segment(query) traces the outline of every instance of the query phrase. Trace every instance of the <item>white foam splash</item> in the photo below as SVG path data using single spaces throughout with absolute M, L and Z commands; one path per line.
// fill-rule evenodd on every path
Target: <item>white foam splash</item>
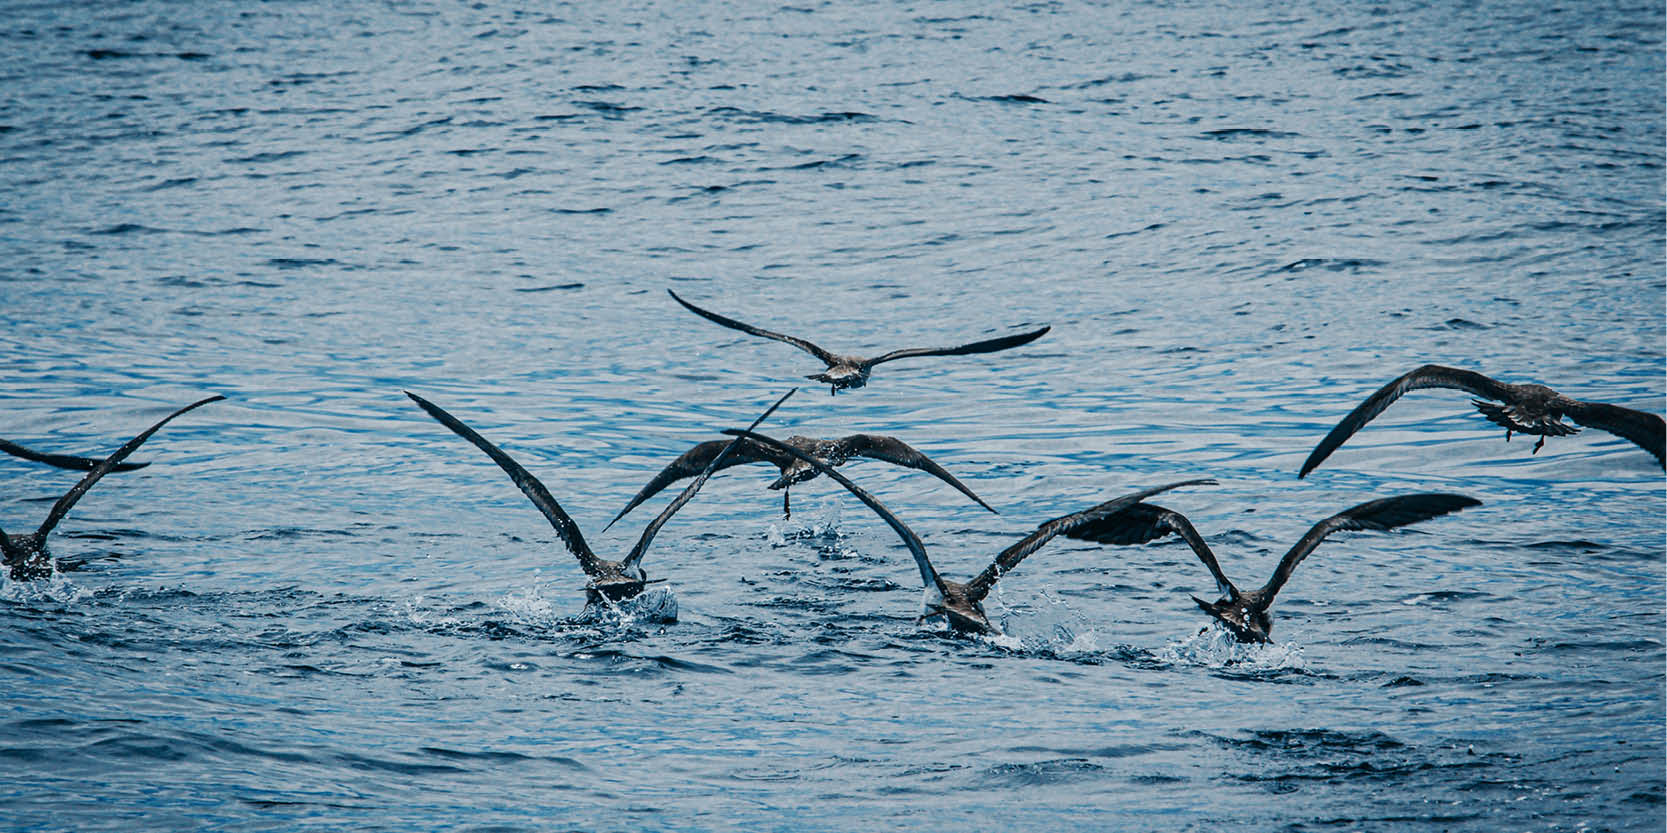
M 1198 632 L 1185 639 L 1166 646 L 1155 653 L 1156 657 L 1165 661 L 1221 668 L 1226 667 L 1251 670 L 1303 670 L 1306 666 L 1301 647 L 1293 642 L 1275 644 L 1241 643 L 1227 629 L 1216 623 L 1212 622 Z
M 11 578 L 8 571 L 0 570 L 0 599 L 22 603 L 35 603 L 46 602 L 69 605 L 77 603 L 92 596 L 91 592 L 79 586 L 64 574 L 55 569 L 49 578 L 19 581 Z
M 439 614 L 434 610 L 424 606 L 425 599 L 421 594 L 404 600 L 404 613 L 408 621 L 419 627 L 446 627 L 460 625 L 462 620 L 454 616 Z
M 806 521 L 806 514 L 797 514 L 790 520 L 784 520 L 779 523 L 772 522 L 765 531 L 765 537 L 771 547 L 785 546 L 792 541 L 822 538 L 839 539 L 840 514 L 838 502 L 828 505 L 827 511 L 818 513 L 819 517 Z

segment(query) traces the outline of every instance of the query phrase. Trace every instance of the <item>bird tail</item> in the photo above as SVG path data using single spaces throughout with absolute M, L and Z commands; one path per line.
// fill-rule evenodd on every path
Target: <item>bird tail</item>
M 1572 435 L 1579 432 L 1580 428 L 1568 424 L 1554 417 L 1547 416 L 1525 421 L 1522 414 L 1511 406 L 1473 399 L 1472 404 L 1490 421 L 1510 431 L 1556 437 Z

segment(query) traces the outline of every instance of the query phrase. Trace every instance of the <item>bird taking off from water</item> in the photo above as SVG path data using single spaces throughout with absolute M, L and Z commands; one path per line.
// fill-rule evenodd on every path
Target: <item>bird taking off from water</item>
M 668 465 L 646 485 L 614 519 L 618 520 L 634 508 L 677 480 L 697 475 L 708 468 L 723 449 L 734 446 L 718 469 L 751 463 L 767 463 L 777 466 L 781 474 L 768 488 L 783 491 L 783 517 L 790 517 L 790 486 L 815 478 L 818 469 L 792 456 L 751 440 L 738 441 L 717 440 L 699 443 Z M 799 436 L 790 436 L 784 442 L 831 466 L 841 466 L 853 457 L 866 457 L 928 472 L 949 484 L 991 512 L 997 512 L 952 475 L 925 455 L 894 437 L 868 434 L 853 434 L 837 440 L 816 439 Z
M 175 411 L 129 441 L 106 459 L 97 462 L 79 482 L 55 502 L 45 519 L 35 532 L 12 536 L 0 530 L 0 553 L 12 580 L 29 580 L 51 576 L 53 567 L 52 562 L 45 549 L 47 537 L 88 490 L 106 474 L 119 469 L 121 462 L 171 420 L 202 405 L 222 400 L 223 396 L 217 395 L 202 399 Z
M 910 357 L 963 355 L 994 352 L 1024 345 L 1039 338 L 1050 330 L 1050 325 L 1033 331 L 945 348 L 910 348 L 897 350 L 872 358 L 834 354 L 808 341 L 755 327 L 693 305 L 667 289 L 672 298 L 692 312 L 716 323 L 749 334 L 790 344 L 809 352 L 828 366 L 823 373 L 806 375 L 810 379 L 830 384 L 830 392 L 835 394 L 842 389 L 856 389 L 866 385 L 872 368 L 881 363 Z
M 960 632 L 986 634 L 996 632 L 981 604 L 999 579 L 1054 537 L 1137 503 L 1146 497 L 1182 486 L 1215 483 L 1208 479 L 1182 481 L 1126 495 L 1079 512 L 1045 521 L 1029 534 L 998 554 L 992 563 L 970 581 L 959 583 L 942 578 L 933 566 L 922 542 L 912 530 L 868 493 L 823 462 L 777 440 L 748 431 L 725 430 L 726 434 L 748 438 L 793 455 L 844 486 L 893 528 L 914 557 L 929 598 L 922 615 L 927 618 L 943 615 L 952 628 Z
M 1199 607 L 1226 627 L 1240 643 L 1269 643 L 1272 624 L 1268 610 L 1297 565 L 1334 532 L 1346 530 L 1386 530 L 1402 527 L 1482 503 L 1464 495 L 1428 493 L 1383 498 L 1358 505 L 1318 522 L 1284 555 L 1266 585 L 1247 594 L 1238 589 L 1224 574 L 1210 548 L 1186 518 L 1176 511 L 1138 501 L 1115 513 L 1100 516 L 1065 533 L 1070 538 L 1117 545 L 1142 544 L 1175 532 L 1182 537 L 1211 573 L 1223 598 L 1213 603 L 1192 597 Z
M 1568 436 L 1581 430 L 1562 421 L 1565 416 L 1584 426 L 1597 428 L 1631 441 L 1652 454 L 1665 467 L 1664 447 L 1667 443 L 1667 424 L 1660 416 L 1609 404 L 1575 400 L 1542 385 L 1503 383 L 1476 372 L 1429 364 L 1408 373 L 1383 386 L 1342 419 L 1319 443 L 1300 468 L 1299 478 L 1304 477 L 1356 432 L 1409 391 L 1428 388 L 1450 388 L 1466 391 L 1481 398 L 1471 402 L 1487 419 L 1505 428 L 1507 442 L 1514 432 L 1541 436 L 1530 453 L 1538 453 L 1548 436 Z
M 406 395 L 436 420 L 483 451 L 505 472 L 548 521 L 590 580 L 586 587 L 587 604 L 626 600 L 641 594 L 650 581 L 640 565 L 648 547 L 661 527 L 697 493 L 725 456 L 724 450 L 719 452 L 705 470 L 647 526 L 626 558 L 618 562 L 601 559 L 590 549 L 577 525 L 555 500 L 541 482 L 498 447 L 444 410 L 407 390 Z M 756 427 L 798 389 L 793 389 L 779 399 L 754 421 L 752 427 Z

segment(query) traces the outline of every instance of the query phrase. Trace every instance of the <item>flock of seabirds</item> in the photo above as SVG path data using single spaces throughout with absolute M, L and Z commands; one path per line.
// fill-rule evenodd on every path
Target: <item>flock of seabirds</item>
M 1212 479 L 1186 480 L 1147 488 L 1046 522 L 996 555 L 984 570 L 965 583 L 944 578 L 934 566 L 921 540 L 900 518 L 836 469 L 855 456 L 869 458 L 931 473 L 992 513 L 997 511 L 929 457 L 892 436 L 855 434 L 837 439 L 773 438 L 756 430 L 797 388 L 780 397 L 746 429 L 723 430 L 731 439 L 701 442 L 670 463 L 632 498 L 608 526 L 678 480 L 693 479 L 645 528 L 633 548 L 618 562 L 594 554 L 575 523 L 538 479 L 498 447 L 444 409 L 411 392 L 405 394 L 439 423 L 475 445 L 503 469 L 544 516 L 587 575 L 587 605 L 615 604 L 639 595 L 653 582 L 640 565 L 656 533 L 718 471 L 742 464 L 769 463 L 781 472 L 770 488 L 783 491 L 783 514 L 790 513 L 790 486 L 825 474 L 866 504 L 897 533 L 917 564 L 926 592 L 922 620 L 942 618 L 956 631 L 981 634 L 998 633 L 981 605 L 998 580 L 1056 536 L 1115 545 L 1142 544 L 1174 533 L 1185 541 L 1212 575 L 1221 597 L 1212 603 L 1193 596 L 1198 606 L 1242 643 L 1270 642 L 1270 607 L 1298 564 L 1332 534 L 1344 530 L 1391 530 L 1481 504 L 1465 495 L 1434 493 L 1406 494 L 1362 503 L 1317 522 L 1280 560 L 1271 578 L 1258 589 L 1245 591 L 1226 576 L 1212 550 L 1183 514 L 1147 501 L 1150 497 L 1184 486 L 1214 484 Z M 1572 399 L 1542 385 L 1502 383 L 1479 373 L 1431 364 L 1406 373 L 1380 388 L 1341 420 L 1319 443 L 1300 468 L 1299 478 L 1307 475 L 1360 429 L 1409 391 L 1446 387 L 1472 393 L 1474 407 L 1507 433 L 1539 436 L 1530 453 L 1537 453 L 1548 437 L 1567 436 L 1580 430 L 1563 419 L 1620 436 L 1650 452 L 1663 467 L 1667 425 L 1660 416 L 1614 405 Z M 34 533 L 11 535 L 0 531 L 0 549 L 8 575 L 17 582 L 51 576 L 57 565 L 47 552 L 46 538 L 90 488 L 108 473 L 148 466 L 125 460 L 170 420 L 225 397 L 212 395 L 174 411 L 103 459 L 43 453 L 0 439 L 0 451 L 56 467 L 88 473 L 55 503 Z M 905 358 L 980 354 L 1016 348 L 1041 338 L 1050 327 L 951 347 L 900 349 L 871 358 L 833 353 L 806 340 L 759 328 L 694 305 L 668 290 L 673 299 L 691 312 L 725 327 L 802 348 L 827 366 L 806 378 L 828 384 L 832 393 L 865 387 L 876 365 Z

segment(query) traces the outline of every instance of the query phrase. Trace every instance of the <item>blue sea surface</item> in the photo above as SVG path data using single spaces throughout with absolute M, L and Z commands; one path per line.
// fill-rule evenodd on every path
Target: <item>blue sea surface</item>
M 208 3 L 7 3 L 0 35 L 0 436 L 41 450 L 101 457 L 176 407 L 214 393 L 229 397 L 171 422 L 132 457 L 151 466 L 103 478 L 52 534 L 62 575 L 0 586 L 0 829 L 22 831 L 809 831 L 1662 831 L 1667 773 L 1667 508 L 1662 467 L 1638 446 L 1595 428 L 1533 448 L 1481 418 L 1459 390 L 1411 392 L 1300 481 L 1296 470 L 1330 426 L 1384 382 L 1429 361 L 1658 414 L 1667 409 L 1666 98 L 1663 3 L 973 3 Z M 1398 531 L 1337 533 L 1297 569 L 1274 608 L 1273 645 L 1235 645 L 1188 597 L 1216 598 L 1211 577 L 1177 538 L 1124 548 L 1056 538 L 1003 579 L 986 603 L 1002 637 L 959 637 L 925 621 L 917 570 L 893 530 L 826 477 L 795 486 L 787 519 L 767 465 L 725 469 L 660 531 L 643 565 L 661 584 L 620 608 L 585 610 L 582 573 L 553 529 L 494 464 L 403 396 L 418 392 L 478 429 L 538 476 L 604 558 L 622 558 L 674 488 L 602 531 L 640 487 L 688 447 L 746 423 L 792 386 L 803 386 L 760 430 L 779 435 L 891 434 L 928 454 L 1001 512 L 992 515 L 928 474 L 857 458 L 842 470 L 915 529 L 945 576 L 964 581 L 1041 522 L 1161 482 L 1214 477 L 1157 499 L 1191 519 L 1238 583 L 1254 588 L 1313 522 L 1365 500 L 1410 492 L 1466 493 L 1484 505 Z M 883 363 L 865 388 L 829 397 L 812 355 L 692 316 L 667 290 L 705 308 L 849 354 L 947 346 L 1052 325 L 1045 338 L 1008 352 Z M 0 526 L 26 533 L 81 475 L 0 458 Z

